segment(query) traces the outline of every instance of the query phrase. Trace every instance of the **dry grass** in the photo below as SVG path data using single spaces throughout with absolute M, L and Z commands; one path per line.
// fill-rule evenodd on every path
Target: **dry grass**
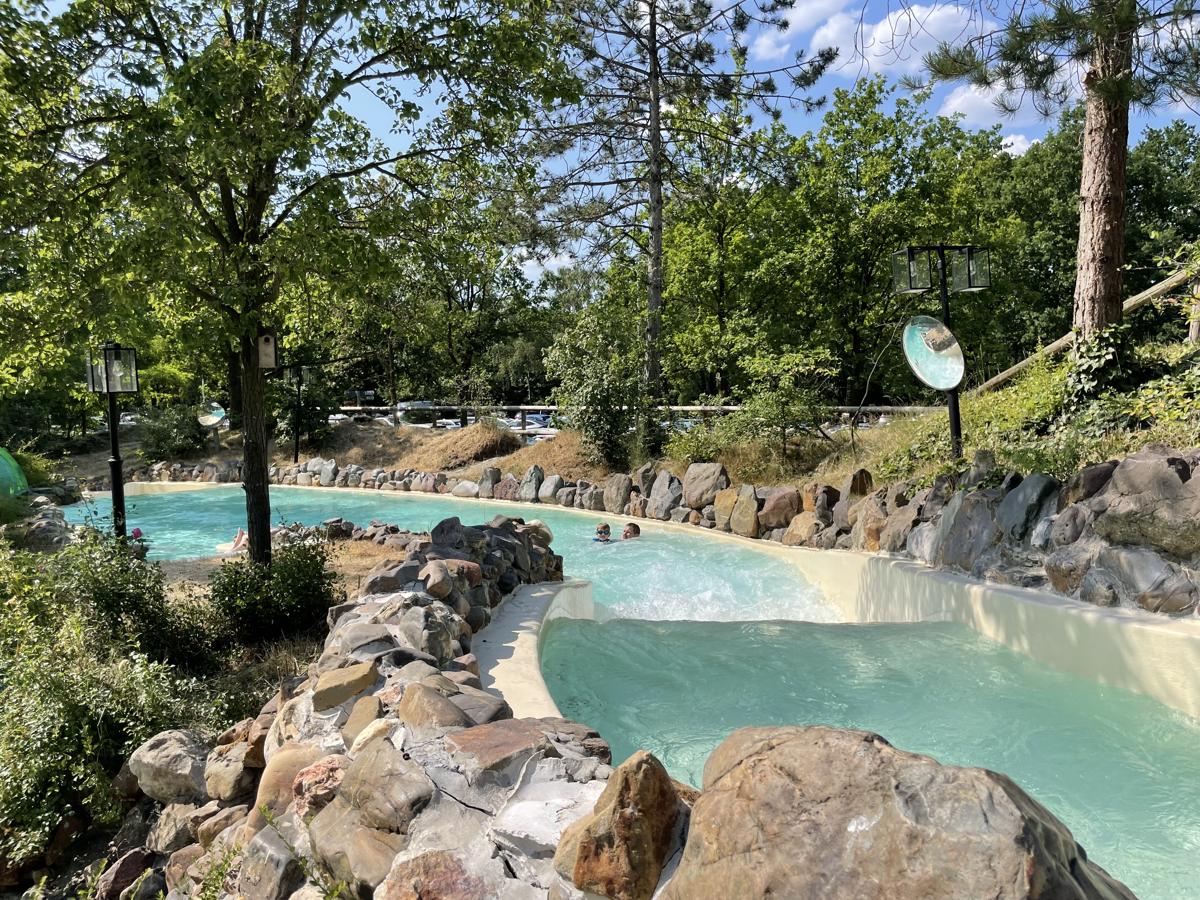
M 301 461 L 316 455 L 335 458 L 340 465 L 358 464 L 368 468 L 395 468 L 398 460 L 431 438 L 431 430 L 405 427 L 396 427 L 378 422 L 356 423 L 347 422 L 334 427 L 330 436 L 319 447 L 307 448 L 302 444 Z M 277 465 L 292 465 L 292 451 L 290 447 L 275 447 L 273 459 Z
M 916 416 L 897 417 L 885 426 L 853 431 L 844 430 L 836 434 L 829 455 L 816 467 L 813 477 L 836 486 L 855 470 L 863 468 L 870 470 L 910 447 L 929 432 L 933 416 L 943 421 L 947 416 L 943 411 Z M 917 477 L 922 477 L 934 471 L 938 466 L 932 462 L 927 468 L 916 473 Z
M 587 479 L 594 482 L 609 474 L 608 468 L 594 462 L 589 456 L 578 433 L 571 431 L 560 431 L 554 438 L 523 447 L 509 455 L 487 460 L 467 468 L 460 475 L 477 481 L 482 476 L 485 468 L 494 466 L 502 472 L 520 478 L 531 465 L 539 465 L 548 474 L 557 474 L 569 480 Z
M 504 456 L 518 450 L 521 446 L 521 439 L 512 431 L 494 423 L 483 421 L 463 429 L 433 432 L 429 438 L 414 446 L 409 452 L 398 458 L 395 467 L 401 469 L 412 468 L 424 471 L 454 471 L 476 462 Z

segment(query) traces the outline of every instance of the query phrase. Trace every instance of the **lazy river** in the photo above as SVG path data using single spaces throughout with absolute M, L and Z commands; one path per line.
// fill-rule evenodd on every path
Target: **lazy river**
M 1200 723 L 1149 698 L 1050 669 L 953 623 L 863 625 L 838 623 L 839 613 L 784 555 L 753 544 L 680 529 L 648 530 L 639 541 L 602 546 L 590 540 L 601 515 L 417 494 L 274 487 L 271 500 L 277 521 L 314 524 L 336 515 L 364 525 L 372 518 L 423 531 L 449 515 L 480 523 L 499 513 L 540 518 L 550 526 L 569 577 L 590 580 L 605 622 L 559 619 L 546 626 L 541 664 L 548 687 L 564 715 L 594 726 L 611 742 L 616 762 L 641 746 L 653 751 L 679 779 L 699 785 L 704 759 L 730 731 L 746 724 L 817 723 L 876 730 L 898 746 L 954 764 L 980 766 L 1007 773 L 1064 821 L 1093 858 L 1144 898 L 1194 898 L 1200 878 Z M 244 522 L 243 494 L 237 486 L 129 497 L 129 526 L 142 528 L 159 560 L 208 556 Z M 70 521 L 104 518 L 107 499 L 66 509 Z M 617 534 L 622 520 L 607 517 Z

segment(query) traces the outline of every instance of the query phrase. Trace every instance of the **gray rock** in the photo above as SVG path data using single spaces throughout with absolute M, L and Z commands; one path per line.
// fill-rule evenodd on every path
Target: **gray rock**
M 909 556 L 932 566 L 938 543 L 938 529 L 936 525 L 930 522 L 925 522 L 912 529 L 907 538 L 905 550 Z
M 145 742 L 135 750 L 129 761 L 129 767 L 144 794 L 164 804 L 207 799 L 204 778 L 204 770 L 209 748 L 198 733 L 185 730 L 170 730 L 159 734 Z
M 207 759 L 204 772 L 205 788 L 208 796 L 218 800 L 233 800 L 249 793 L 253 790 L 256 778 L 256 772 L 247 765 L 247 755 L 250 749 L 249 744 L 243 741 L 214 747 Z
M 1180 458 L 1139 453 L 1125 459 L 1116 467 L 1106 488 L 1086 503 L 1097 513 L 1093 527 L 1098 534 L 1114 543 L 1153 547 L 1184 560 L 1200 555 L 1200 479 L 1192 479 L 1186 463 Z
M 288 813 L 274 824 L 268 825 L 256 834 L 243 851 L 238 882 L 238 888 L 242 895 L 260 900 L 286 900 L 305 883 L 305 875 L 301 865 L 293 851 L 294 840 L 286 837 L 288 830 L 295 830 L 293 813 Z
M 1060 486 L 1057 480 L 1045 474 L 1031 474 L 1005 495 L 996 510 L 996 525 L 1003 539 L 1016 543 L 1025 541 L 1044 506 L 1052 500 L 1056 503 L 1056 495 Z
M 760 525 L 758 517 L 758 498 L 752 485 L 744 484 L 738 488 L 736 501 L 731 512 L 729 520 L 729 529 L 734 533 L 746 537 L 755 538 L 759 536 L 760 530 Z
M 740 729 L 724 741 L 705 763 L 703 791 L 692 810 L 687 842 L 674 876 L 661 895 L 664 900 L 716 900 L 726 898 L 821 897 L 1028 900 L 1069 897 L 1078 900 L 1133 900 L 1133 894 L 1090 860 L 1061 822 L 1004 775 L 981 769 L 946 766 L 931 758 L 897 750 L 876 734 L 815 726 Z M 820 860 L 820 864 L 800 865 L 797 860 Z
M 526 471 L 520 484 L 518 499 L 523 502 L 538 502 L 540 488 L 544 478 L 544 473 L 541 467 L 537 465 L 532 465 Z
M 606 478 L 603 493 L 604 511 L 613 514 L 621 514 L 628 503 L 633 485 L 630 476 L 620 473 L 613 473 Z
M 480 487 L 478 483 L 468 480 L 462 480 L 455 485 L 450 492 L 452 496 L 471 499 L 480 497 Z
M 678 507 L 683 497 L 683 484 L 676 476 L 665 470 L 661 470 L 656 476 L 650 491 L 646 511 L 646 517 L 665 521 L 670 519 L 672 511 Z
M 1172 613 L 1184 613 L 1194 611 L 1200 601 L 1200 574 L 1164 559 L 1155 552 L 1143 548 L 1107 547 L 1100 551 L 1096 563 L 1113 576 L 1121 595 L 1130 602 L 1151 612 Z
M 384 737 L 371 741 L 362 749 L 346 771 L 338 796 L 360 811 L 360 825 L 397 834 L 407 833 L 409 825 L 415 817 L 433 798 L 434 786 L 420 765 L 396 748 Z
M 335 460 L 330 460 L 322 466 L 319 471 L 319 481 L 322 486 L 332 486 L 336 483 L 339 472 L 339 468 Z
M 1101 491 L 1108 483 L 1117 466 L 1116 460 L 1086 466 L 1069 479 L 1059 497 L 1060 511 L 1073 504 L 1079 503 L 1090 498 Z
M 634 472 L 632 477 L 633 485 L 643 496 L 649 496 L 656 480 L 656 469 L 654 461 L 645 463 Z
M 919 513 L 920 505 L 914 502 L 895 508 L 889 515 L 879 535 L 878 546 L 879 551 L 891 553 L 904 553 L 908 547 L 909 537 L 920 521 Z
M 970 572 L 977 560 L 996 542 L 997 534 L 993 516 L 995 494 L 985 491 L 973 491 L 969 493 L 957 493 L 946 506 L 939 524 L 934 562 L 939 565 L 957 568 Z
M 839 501 L 854 498 L 861 498 L 874 491 L 874 482 L 870 472 L 864 469 L 858 469 L 846 477 L 841 486 L 838 497 Z
M 558 493 L 563 490 L 564 480 L 561 476 L 553 474 L 546 477 L 539 489 L 538 497 L 540 502 L 552 504 L 558 503 Z
M 574 486 L 568 486 L 560 489 L 556 496 L 557 503 L 561 506 L 570 508 L 575 506 L 577 488 Z
M 190 803 L 170 803 L 163 807 L 146 837 L 145 847 L 154 853 L 169 854 L 196 841 L 196 832 L 191 820 L 199 807 Z
M 486 499 L 493 499 L 496 485 L 501 481 L 501 474 L 499 469 L 494 467 L 490 467 L 485 470 L 483 478 L 479 481 L 479 492 L 478 497 Z
M 333 879 L 345 883 L 353 896 L 369 896 L 387 875 L 396 856 L 407 845 L 407 836 L 372 828 L 363 824 L 361 812 L 343 797 L 339 795 L 316 815 L 308 825 L 313 854 L 328 870 Z
M 714 502 L 716 493 L 729 485 L 728 475 L 721 463 L 692 463 L 687 469 L 683 482 L 683 501 L 691 509 L 700 510 Z
M 1047 556 L 1044 562 L 1044 569 L 1054 589 L 1066 594 L 1074 594 L 1081 584 L 1086 574 L 1095 562 L 1103 546 L 1101 541 L 1094 539 L 1083 539 L 1062 547 Z
M 1050 527 L 1049 544 L 1052 548 L 1057 549 L 1073 543 L 1081 537 L 1085 529 L 1092 521 L 1094 514 L 1085 505 L 1070 505 L 1055 517 Z

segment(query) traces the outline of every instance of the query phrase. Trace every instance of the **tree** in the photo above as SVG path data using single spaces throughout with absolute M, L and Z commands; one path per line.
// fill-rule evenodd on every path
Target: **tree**
M 36 113 L 23 122 L 36 149 L 48 145 L 60 179 L 85 198 L 97 198 L 111 215 L 128 210 L 117 234 L 130 251 L 121 258 L 142 280 L 177 289 L 170 299 L 189 305 L 203 304 L 216 313 L 239 356 L 244 440 L 244 482 L 251 559 L 270 561 L 267 420 L 256 339 L 273 325 L 302 272 L 337 270 L 349 244 L 370 238 L 342 225 L 355 223 L 355 189 L 366 176 L 406 181 L 416 163 L 477 155 L 504 144 L 514 123 L 544 99 L 570 95 L 573 83 L 554 54 L 556 27 L 543 0 L 392 0 L 368 5 L 336 0 L 252 0 L 214 5 L 200 0 L 74 0 L 59 17 L 7 25 L 23 35 L 29 62 L 8 72 L 7 91 Z M 350 92 L 371 92 L 395 110 L 393 147 L 378 140 L 343 107 Z M 31 69 L 50 73 L 17 81 Z
M 629 239 L 646 260 L 642 388 L 650 410 L 661 398 L 660 334 L 662 330 L 664 191 L 681 162 L 681 149 L 699 127 L 709 130 L 708 117 L 732 101 L 755 103 L 775 114 L 780 101 L 796 100 L 811 107 L 818 102 L 805 95 L 834 57 L 834 50 L 822 50 L 809 60 L 799 53 L 793 62 L 768 71 L 748 71 L 742 37 L 753 22 L 781 29 L 787 26 L 781 15 L 795 0 L 732 0 L 716 6 L 706 0 L 581 0 L 568 14 L 578 34 L 576 62 L 584 84 L 581 100 L 541 125 L 563 157 L 563 166 L 552 186 L 553 196 L 566 202 L 572 222 L 606 226 L 599 242 L 602 253 Z M 653 450 L 653 429 L 648 415 L 641 423 L 643 449 Z M 737 142 L 744 136 L 732 129 L 723 138 Z M 726 53 L 727 65 L 717 62 Z
M 1082 70 L 1082 92 L 1085 106 L 1073 323 L 1084 339 L 1121 320 L 1122 303 L 1130 107 L 1152 108 L 1165 100 L 1200 97 L 1200 20 L 1192 4 L 1169 0 L 1042 0 L 1014 5 L 1003 22 L 992 22 L 993 4 L 980 1 L 973 33 L 942 44 L 924 62 L 934 80 L 964 81 L 994 93 L 1000 109 L 1012 112 L 1027 95 L 1039 111 L 1048 112 L 1071 101 L 1077 95 L 1076 72 Z

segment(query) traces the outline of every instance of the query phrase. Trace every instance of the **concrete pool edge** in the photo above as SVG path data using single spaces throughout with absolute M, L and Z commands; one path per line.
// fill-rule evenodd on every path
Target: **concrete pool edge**
M 909 559 L 857 551 L 786 547 L 684 524 L 638 519 L 644 532 L 681 532 L 737 542 L 748 548 L 789 559 L 807 581 L 819 588 L 850 624 L 952 621 L 967 625 L 978 633 L 1046 665 L 1102 683 L 1144 694 L 1200 720 L 1200 618 L 1173 619 L 1133 610 L 1097 607 L 1052 592 L 983 582 L 950 570 L 932 569 Z M 545 608 L 540 619 L 525 609 L 522 622 L 513 622 L 509 639 L 539 647 L 544 622 L 557 617 L 596 618 L 589 582 L 569 581 L 558 585 L 536 585 L 537 589 L 554 593 L 540 595 L 536 604 Z M 552 505 L 445 496 L 450 499 L 492 508 L 501 514 L 536 517 L 540 510 L 566 512 L 596 519 L 625 517 Z M 527 683 L 556 709 L 542 678 L 537 653 L 523 652 L 506 660 L 504 680 L 510 684 Z M 231 483 L 134 482 L 135 493 L 159 493 L 156 487 L 178 490 L 234 487 Z M 295 486 L 299 490 L 351 491 L 378 496 L 376 489 Z M 403 498 L 429 499 L 444 495 L 383 492 L 403 503 Z

